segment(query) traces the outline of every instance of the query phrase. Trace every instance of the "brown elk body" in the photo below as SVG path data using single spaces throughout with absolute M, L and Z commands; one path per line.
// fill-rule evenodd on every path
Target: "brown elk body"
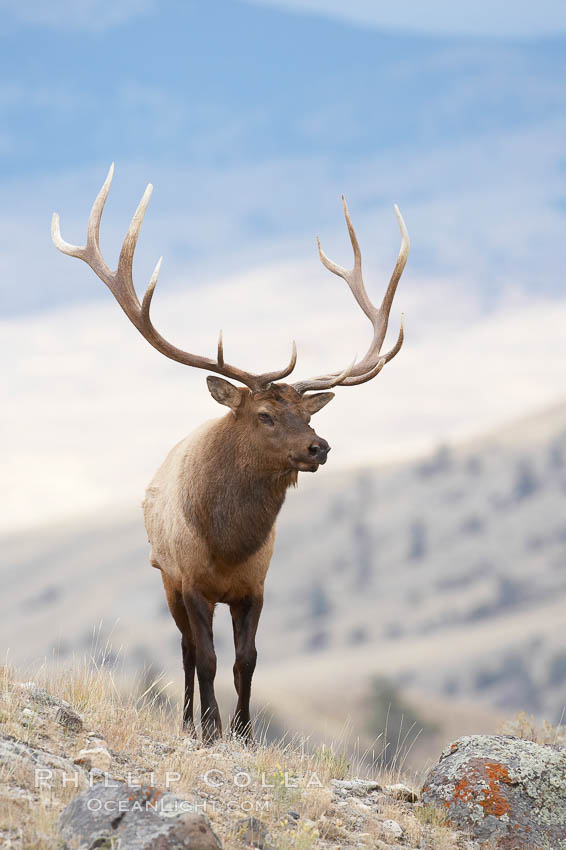
M 65 242 L 60 235 L 58 215 L 53 214 L 52 239 L 61 252 L 83 259 L 109 287 L 129 319 L 153 346 L 173 360 L 217 373 L 206 380 L 213 399 L 230 409 L 224 417 L 205 424 L 173 448 L 149 485 L 143 505 L 145 523 L 151 548 L 150 563 L 160 570 L 170 612 L 182 636 L 182 652 L 185 677 L 183 725 L 194 732 L 193 706 L 195 670 L 199 681 L 203 738 L 210 741 L 221 733 L 221 720 L 213 688 L 216 669 L 212 624 L 215 604 L 228 603 L 232 616 L 235 650 L 234 679 L 238 700 L 231 727 L 234 732 L 251 738 L 250 705 L 251 684 L 256 662 L 255 636 L 263 604 L 263 589 L 275 542 L 275 522 L 289 486 L 295 485 L 300 471 L 314 472 L 325 462 L 331 446 L 310 427 L 310 418 L 334 397 L 330 387 L 357 385 L 373 378 L 400 349 L 403 341 L 402 327 L 395 345 L 387 354 L 380 354 L 393 298 L 408 255 L 409 241 L 404 222 L 396 209 L 402 235 L 401 251 L 381 306 L 377 309 L 368 298 L 361 275 L 361 254 L 345 202 L 344 209 L 354 253 L 354 267 L 348 271 L 330 261 L 318 246 L 323 265 L 346 280 L 358 304 L 373 324 L 373 339 L 366 355 L 343 371 L 291 384 L 282 383 L 296 365 L 295 344 L 289 366 L 277 372 L 254 375 L 225 362 L 221 334 L 216 361 L 180 350 L 164 339 L 151 324 L 149 312 L 161 260 L 157 265 L 142 303 L 138 300 L 131 276 L 134 249 L 152 189 L 148 186 L 124 240 L 117 269 L 110 271 L 99 250 L 99 224 L 113 174 L 112 167 L 91 211 L 86 245 L 82 248 Z M 245 387 L 236 387 L 217 374 L 240 381 Z

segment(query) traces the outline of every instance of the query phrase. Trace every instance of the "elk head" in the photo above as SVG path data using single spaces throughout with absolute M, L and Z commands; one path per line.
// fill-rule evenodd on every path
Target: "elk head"
M 301 395 L 290 385 L 280 383 L 272 384 L 269 388 L 252 393 L 215 376 L 207 377 L 208 389 L 215 400 L 231 409 L 234 417 L 234 429 L 241 434 L 242 450 L 252 466 L 260 465 L 263 471 L 278 473 L 293 471 L 316 471 L 320 465 L 325 463 L 330 447 L 326 440 L 318 436 L 309 424 L 311 416 L 334 398 L 334 393 L 326 392 L 307 395 Z
M 373 336 L 369 349 L 361 360 L 355 360 L 341 373 L 330 373 L 292 384 L 279 383 L 295 368 L 297 356 L 295 342 L 288 365 L 282 370 L 259 374 L 250 373 L 227 363 L 224 358 L 222 330 L 219 337 L 216 360 L 179 349 L 168 341 L 155 329 L 150 318 L 150 308 L 161 265 L 161 257 L 156 266 L 142 302 L 137 298 L 132 275 L 133 257 L 140 230 L 153 187 L 149 183 L 134 215 L 122 246 L 116 270 L 111 271 L 101 254 L 99 244 L 100 221 L 113 177 L 113 164 L 91 210 L 85 247 L 72 245 L 61 238 L 58 213 L 53 213 L 52 238 L 55 245 L 62 253 L 84 260 L 109 288 L 126 315 L 146 340 L 165 356 L 180 363 L 209 371 L 244 384 L 245 388 L 235 386 L 228 381 L 211 375 L 206 381 L 214 399 L 232 410 L 234 426 L 241 432 L 248 456 L 257 456 L 274 471 L 314 471 L 325 462 L 330 447 L 309 425 L 310 417 L 330 401 L 335 395 L 326 391 L 337 386 L 352 386 L 372 380 L 399 351 L 403 342 L 403 325 L 392 349 L 384 354 L 380 353 L 387 329 L 392 302 L 409 254 L 409 237 L 399 209 L 395 207 L 402 238 L 401 250 L 380 308 L 374 307 L 367 294 L 362 277 L 361 252 L 344 197 L 343 207 L 354 255 L 354 267 L 349 271 L 328 259 L 318 242 L 320 259 L 326 268 L 346 281 L 356 301 L 372 324 Z M 324 391 L 308 395 L 311 390 Z

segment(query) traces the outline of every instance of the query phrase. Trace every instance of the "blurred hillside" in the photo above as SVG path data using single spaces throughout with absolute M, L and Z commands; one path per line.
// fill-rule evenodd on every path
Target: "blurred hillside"
M 300 482 L 298 490 L 290 493 L 280 518 L 277 547 L 267 583 L 266 602 L 259 632 L 257 695 L 311 724 L 313 710 L 340 724 L 359 707 L 371 676 L 377 674 L 437 705 L 453 700 L 508 713 L 522 709 L 559 721 L 566 699 L 566 645 L 563 638 L 566 597 L 566 410 L 565 404 L 483 438 L 457 447 L 444 446 L 417 462 L 332 474 L 325 471 Z M 2 595 L 0 602 L 0 641 L 19 666 L 53 656 L 69 659 L 74 652 L 89 651 L 95 641 L 110 659 L 121 654 L 131 669 L 148 665 L 180 678 L 179 636 L 166 608 L 159 573 L 149 567 L 141 510 L 125 515 L 104 515 L 82 522 L 3 537 Z M 228 671 L 232 662 L 231 630 L 227 609 L 220 605 L 216 619 L 216 641 L 221 669 Z

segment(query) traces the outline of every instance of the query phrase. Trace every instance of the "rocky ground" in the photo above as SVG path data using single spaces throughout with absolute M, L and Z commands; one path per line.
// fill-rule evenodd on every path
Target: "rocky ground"
M 312 848 L 437 848 L 441 850 L 471 850 L 476 846 L 464 832 L 451 829 L 441 808 L 423 805 L 417 793 L 399 775 L 376 773 L 369 780 L 355 777 L 361 765 L 348 765 L 345 755 L 328 748 L 310 751 L 307 742 L 299 739 L 246 747 L 239 741 L 226 738 L 212 747 L 203 747 L 198 741 L 179 734 L 178 721 L 156 695 L 135 700 L 121 694 L 109 673 L 85 668 L 71 673 L 49 674 L 24 683 L 10 670 L 3 669 L 0 696 L 0 843 L 6 848 L 112 847 L 112 838 L 105 838 L 105 828 L 122 838 L 122 850 L 132 847 L 207 847 L 242 848 L 252 846 L 275 850 L 308 850 Z M 200 840 L 179 837 L 179 832 L 143 843 L 151 818 L 133 824 L 130 815 L 99 820 L 97 838 L 76 814 L 83 803 L 102 795 L 124 797 L 125 788 L 131 792 L 123 799 L 181 800 L 187 813 L 183 829 L 199 829 Z M 127 829 L 136 833 L 138 843 L 123 840 Z

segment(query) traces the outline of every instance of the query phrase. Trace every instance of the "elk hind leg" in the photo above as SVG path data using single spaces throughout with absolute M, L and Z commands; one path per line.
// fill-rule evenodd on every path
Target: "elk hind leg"
M 194 684 L 196 655 L 195 654 L 195 646 L 181 591 L 162 570 L 161 573 L 168 606 L 171 614 L 182 636 L 181 643 L 184 677 L 183 722 L 183 728 L 196 738 L 196 733 L 194 723 Z
M 214 609 L 214 605 L 207 600 L 202 593 L 191 587 L 183 592 L 183 599 L 191 630 L 194 639 L 196 670 L 199 683 L 201 710 L 201 724 L 204 743 L 211 743 L 221 735 L 222 727 L 219 708 L 214 694 L 214 684 L 217 662 L 214 648 L 212 624 Z

